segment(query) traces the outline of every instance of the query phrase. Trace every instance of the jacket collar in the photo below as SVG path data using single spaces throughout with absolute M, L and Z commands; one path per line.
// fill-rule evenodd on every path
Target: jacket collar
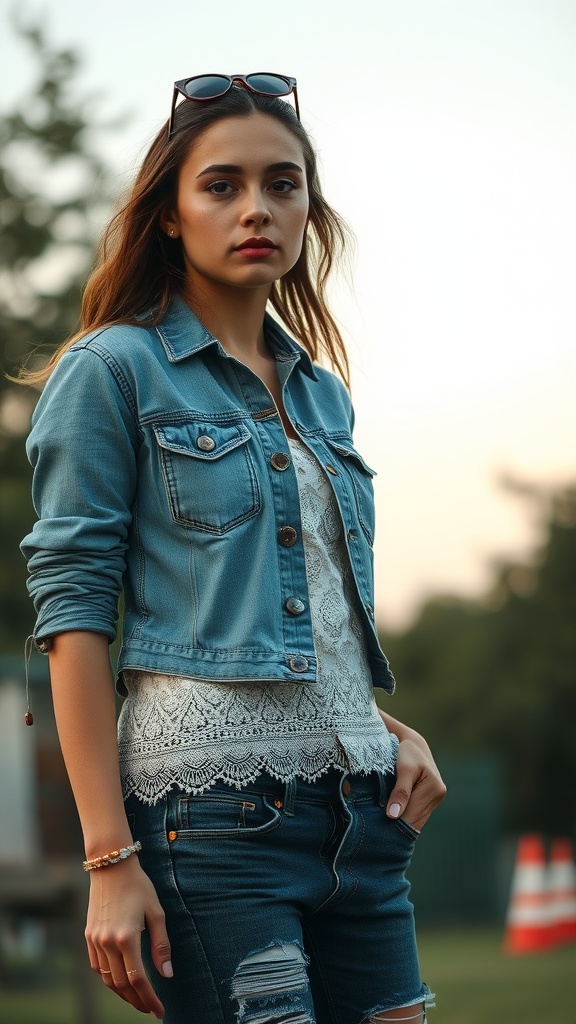
M 219 345 L 217 339 L 210 333 L 180 296 L 175 296 L 165 317 L 155 328 L 160 338 L 170 362 L 177 362 L 194 355 L 211 345 Z M 277 358 L 282 361 L 298 361 L 301 369 L 313 380 L 318 380 L 313 364 L 308 353 L 291 338 L 270 314 L 266 312 L 264 323 L 266 337 Z

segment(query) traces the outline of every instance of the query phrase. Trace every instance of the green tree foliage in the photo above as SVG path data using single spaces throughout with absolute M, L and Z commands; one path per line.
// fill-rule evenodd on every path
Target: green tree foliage
M 24 440 L 38 392 L 12 383 L 4 374 L 15 374 L 23 363 L 35 366 L 77 328 L 82 285 L 90 265 L 94 238 L 108 203 L 105 168 L 96 151 L 94 136 L 97 129 L 93 100 L 83 95 L 77 84 L 78 60 L 70 50 L 54 48 L 37 25 L 15 29 L 21 43 L 29 48 L 36 77 L 29 91 L 9 110 L 0 111 L 0 348 L 3 373 L 0 377 L 0 519 L 2 523 L 2 568 L 0 576 L 0 651 L 18 650 L 33 621 L 33 610 L 25 589 L 25 565 L 17 545 L 34 520 L 30 496 L 30 468 L 25 457 Z
M 502 564 L 498 570 L 494 586 L 483 602 L 435 598 L 424 606 L 416 622 L 404 634 L 386 637 L 385 646 L 400 682 L 393 709 L 426 735 L 436 751 L 467 752 L 492 750 L 500 759 L 505 782 L 504 802 L 506 827 L 516 830 L 538 829 L 551 834 L 570 834 L 576 829 L 576 514 L 576 486 L 551 493 L 524 487 L 522 492 L 539 507 L 547 539 L 529 564 Z

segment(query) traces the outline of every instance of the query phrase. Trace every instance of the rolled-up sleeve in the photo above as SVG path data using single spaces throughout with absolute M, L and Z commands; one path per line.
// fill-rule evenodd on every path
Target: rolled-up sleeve
M 37 404 L 27 445 L 28 457 L 34 469 L 32 494 L 38 521 L 20 545 L 29 567 L 28 588 L 38 614 L 34 634 L 36 641 L 70 630 L 90 630 L 115 638 L 118 602 L 126 562 L 135 490 L 139 433 L 127 384 L 112 360 L 84 347 L 69 351 L 60 361 Z

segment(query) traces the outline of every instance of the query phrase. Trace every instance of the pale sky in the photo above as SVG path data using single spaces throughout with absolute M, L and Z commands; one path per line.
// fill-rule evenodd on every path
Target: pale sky
M 576 2 L 567 0 L 293 0 L 286 5 L 222 0 L 216 4 L 187 4 L 170 0 L 102 0 L 91 8 L 69 0 L 51 0 L 28 8 L 44 14 L 54 43 L 76 49 L 83 58 L 80 87 L 100 94 L 102 115 L 129 114 L 124 129 L 101 141 L 122 185 L 169 109 L 173 80 L 199 73 L 273 71 L 297 77 L 302 118 L 319 147 L 326 197 L 349 221 L 358 239 L 352 290 L 342 281 L 334 288 L 334 306 L 349 339 L 357 420 L 356 443 L 377 473 L 376 609 L 384 625 L 404 626 L 425 596 L 440 591 L 476 595 L 488 585 L 492 561 L 530 551 L 538 535 L 526 509 L 497 486 L 502 472 L 540 483 L 576 480 L 576 307 Z M 9 2 L 2 0 L 2 107 L 26 90 L 32 73 L 26 50 L 5 31 Z

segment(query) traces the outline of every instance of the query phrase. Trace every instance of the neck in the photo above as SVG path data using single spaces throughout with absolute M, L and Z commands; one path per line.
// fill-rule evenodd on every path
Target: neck
M 185 300 L 207 329 L 220 343 L 227 352 L 243 361 L 250 361 L 254 358 L 266 354 L 263 329 L 265 310 L 270 290 L 269 286 L 242 289 L 204 280 L 200 288 L 196 283 L 194 287 L 185 289 L 183 296 Z

